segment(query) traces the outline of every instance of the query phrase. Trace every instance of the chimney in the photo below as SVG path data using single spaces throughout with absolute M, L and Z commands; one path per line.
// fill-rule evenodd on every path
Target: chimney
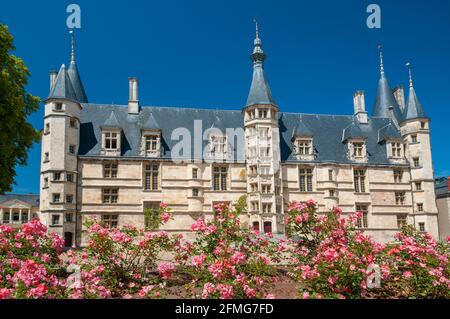
M 365 108 L 365 100 L 364 91 L 358 91 L 353 94 L 354 107 L 354 114 L 360 124 L 367 124 L 368 122 L 368 115 Z
M 405 109 L 405 103 L 404 88 L 401 84 L 393 89 L 393 94 L 396 100 L 402 111 Z
M 52 90 L 56 81 L 56 80 L 58 73 L 57 71 L 53 70 L 54 71 L 50 71 L 50 94 Z
M 140 108 L 138 96 L 138 79 L 130 76 L 129 81 L 129 92 L 128 113 L 131 114 L 138 114 L 140 110 Z

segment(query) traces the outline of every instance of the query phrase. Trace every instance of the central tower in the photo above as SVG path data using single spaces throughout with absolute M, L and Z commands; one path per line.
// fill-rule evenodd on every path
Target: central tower
M 262 48 L 262 43 L 259 37 L 259 26 L 255 19 L 256 29 L 256 36 L 254 42 L 254 48 L 251 58 L 253 62 L 253 77 L 246 105 L 243 109 L 246 144 L 247 179 L 247 202 L 251 227 L 261 232 L 283 233 L 283 203 L 281 194 L 280 145 L 280 138 L 278 120 L 279 109 L 273 97 L 264 73 L 264 63 L 266 56 Z

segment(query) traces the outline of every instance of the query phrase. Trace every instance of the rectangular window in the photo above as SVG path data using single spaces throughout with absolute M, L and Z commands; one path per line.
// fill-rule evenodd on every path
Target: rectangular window
M 13 222 L 15 223 L 19 222 L 20 218 L 20 213 L 18 212 L 13 212 Z
M 335 197 L 335 190 L 329 190 L 329 197 Z
M 357 142 L 353 143 L 353 145 L 354 149 L 353 150 L 353 156 L 356 157 L 363 157 L 363 147 L 364 143 Z
M 405 192 L 396 192 L 395 195 L 395 199 L 396 205 L 404 205 L 405 201 Z
M 366 192 L 365 183 L 366 176 L 366 171 L 361 169 L 355 169 L 354 172 L 354 184 L 355 192 L 358 193 L 364 193 Z
M 401 183 L 402 181 L 403 175 L 403 171 L 401 170 L 394 170 L 394 182 L 397 183 Z
M 299 176 L 300 184 L 300 191 L 303 192 L 312 192 L 313 190 L 312 180 L 313 176 L 312 169 L 306 168 L 302 168 L 298 171 L 300 172 Z
M 70 127 L 72 128 L 76 128 L 77 126 L 77 122 L 75 118 L 71 118 L 70 121 Z
M 105 149 L 113 150 L 117 150 L 118 148 L 118 133 L 112 132 L 106 132 L 105 135 Z
M 44 178 L 44 186 L 42 187 L 47 188 L 49 187 L 49 178 Z
M 192 191 L 192 196 L 194 197 L 198 197 L 199 195 L 199 189 L 198 188 L 194 188 Z
M 44 157 L 44 162 L 49 162 L 49 152 L 45 152 Z
M 112 204 L 116 204 L 118 201 L 118 189 L 116 188 L 107 188 L 103 189 L 103 203 Z
M 53 175 L 53 180 L 56 181 L 60 181 L 61 179 L 61 172 L 54 172 Z
M 73 195 L 66 195 L 66 203 L 72 203 L 74 202 L 74 198 Z
M 424 208 L 423 203 L 418 203 L 417 205 L 417 209 L 419 212 L 423 212 L 424 210 Z
M 104 163 L 103 167 L 104 177 L 105 178 L 117 178 L 118 174 L 118 164 L 116 163 Z
M 358 204 L 356 206 L 356 211 L 362 213 L 362 218 L 358 220 L 357 225 L 358 228 L 368 228 L 368 205 Z
M 268 110 L 266 109 L 260 109 L 259 112 L 260 118 L 267 118 L 268 116 Z
M 154 215 L 159 212 L 160 206 L 160 202 L 144 202 L 144 216 L 145 216 L 144 220 L 145 228 L 148 229 L 149 229 L 155 226 L 156 225 L 152 225 L 152 215 Z
M 118 226 L 118 215 L 116 214 L 105 214 L 107 215 L 102 215 L 102 223 L 105 228 L 110 228 L 108 229 L 115 228 Z
M 397 215 L 397 228 L 401 229 L 402 228 L 407 224 L 407 215 L 403 214 L 399 215 Z
M 417 168 L 420 167 L 420 161 L 418 157 L 414 157 L 416 158 L 413 158 L 413 166 Z
M 312 154 L 312 141 L 310 140 L 298 140 L 297 144 L 298 152 L 299 155 L 308 155 Z
M 69 153 L 73 155 L 75 155 L 76 151 L 76 146 L 74 145 L 69 145 Z
M 52 225 L 56 226 L 60 225 L 60 215 L 52 215 Z
M 192 171 L 192 178 L 194 179 L 198 179 L 198 170 L 197 168 L 193 168 Z
M 144 188 L 144 190 L 150 191 L 154 191 L 159 189 L 159 166 L 158 162 L 150 162 L 145 164 Z
M 49 134 L 50 132 L 50 123 L 46 123 L 45 126 L 44 134 L 45 132 L 45 134 Z
M 154 135 L 149 135 L 145 136 L 145 150 L 148 151 L 157 151 L 158 140 L 158 136 Z
M 21 215 L 22 223 L 27 223 L 28 221 L 28 212 L 22 212 L 22 217 Z
M 426 231 L 425 224 L 424 222 L 420 222 L 419 224 L 418 222 L 419 227 L 419 231 L 424 232 Z
M 216 191 L 223 191 L 227 190 L 227 182 L 228 170 L 226 166 L 216 166 L 214 167 L 213 168 L 213 189 Z
M 329 170 L 328 171 L 328 177 L 329 181 L 333 181 L 333 170 L 331 169 Z
M 402 144 L 400 143 L 395 142 L 391 144 L 392 148 L 392 156 L 395 157 L 400 158 L 402 155 Z
M 413 143 L 417 143 L 418 142 L 417 137 L 417 135 L 411 135 L 411 142 Z
M 69 182 L 74 182 L 74 174 L 70 173 L 67 173 L 66 176 L 66 181 Z
M 271 192 L 271 185 L 262 185 L 262 193 L 263 193 L 267 194 Z
M 272 212 L 272 204 L 268 203 L 263 203 L 265 204 L 262 204 L 263 209 L 263 213 L 268 214 Z
M 59 193 L 56 193 L 52 194 L 52 202 L 55 203 L 59 203 L 60 201 L 60 195 Z
M 62 103 L 55 103 L 55 110 L 57 111 L 61 111 L 63 107 Z
M 212 155 L 218 154 L 222 154 L 226 153 L 227 147 L 226 148 L 227 144 L 226 136 L 214 136 L 214 135 L 210 137 L 210 151 Z
M 426 129 L 426 122 L 421 122 L 421 129 Z
M 9 224 L 10 214 L 9 212 L 4 212 L 3 217 L 3 223 L 5 224 Z
M 74 220 L 73 217 L 73 213 L 66 213 L 65 216 L 65 221 L 70 223 L 71 222 L 75 221 Z
M 422 183 L 420 182 L 415 182 L 415 185 L 416 191 L 422 191 Z
M 259 202 L 255 201 L 250 203 L 252 204 L 251 205 L 252 211 L 259 211 Z

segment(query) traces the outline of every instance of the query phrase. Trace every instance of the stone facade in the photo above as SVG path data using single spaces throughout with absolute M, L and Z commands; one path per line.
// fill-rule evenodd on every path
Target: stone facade
M 417 99 L 405 106 L 402 90 L 391 90 L 388 86 L 383 67 L 374 114 L 369 116 L 365 108 L 364 92 L 358 91 L 354 96 L 354 115 L 346 117 L 292 114 L 282 113 L 273 98 L 264 74 L 263 63 L 266 58 L 257 32 L 253 54 L 253 79 L 248 100 L 241 114 L 195 109 L 141 108 L 138 98 L 138 80 L 130 77 L 129 103 L 128 107 L 88 104 L 75 63 L 74 54 L 68 72 L 63 65 L 57 76 L 51 75 L 50 94 L 45 103 L 44 132 L 42 145 L 41 185 L 40 208 L 43 222 L 75 245 L 85 245 L 86 237 L 83 222 L 88 218 L 97 218 L 112 227 L 130 224 L 139 227 L 145 227 L 144 210 L 166 202 L 172 209 L 174 219 L 164 226 L 164 230 L 192 235 L 188 228 L 198 217 L 212 218 L 214 204 L 220 202 L 236 203 L 245 194 L 247 202 L 247 214 L 242 217 L 244 225 L 260 231 L 284 234 L 284 215 L 291 201 L 316 200 L 321 213 L 339 205 L 345 213 L 362 211 L 364 216 L 359 226 L 378 241 L 388 242 L 404 223 L 410 223 L 438 238 L 438 222 L 435 198 L 429 120 L 422 112 L 411 113 L 412 108 L 419 109 Z M 211 128 L 227 126 L 227 118 L 244 131 L 242 149 L 234 149 L 225 135 L 199 132 L 209 142 L 206 154 L 227 158 L 234 151 L 242 151 L 244 156 L 233 160 L 210 162 L 202 158 L 192 158 L 176 161 L 173 153 L 175 148 L 168 140 L 173 130 L 172 122 L 181 122 L 181 116 L 188 123 L 208 118 Z

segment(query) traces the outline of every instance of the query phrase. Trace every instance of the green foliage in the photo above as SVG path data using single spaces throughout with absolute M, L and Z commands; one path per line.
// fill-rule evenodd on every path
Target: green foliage
M 16 165 L 26 165 L 28 157 L 28 151 L 34 143 L 40 140 L 39 132 L 33 128 L 31 124 L 27 122 L 27 117 L 39 109 L 39 98 L 27 93 L 25 89 L 30 73 L 22 59 L 21 59 L 9 53 L 15 49 L 13 45 L 13 38 L 5 25 L 0 24 L 0 135 L 0 194 L 11 190 L 11 186 L 15 183 Z

